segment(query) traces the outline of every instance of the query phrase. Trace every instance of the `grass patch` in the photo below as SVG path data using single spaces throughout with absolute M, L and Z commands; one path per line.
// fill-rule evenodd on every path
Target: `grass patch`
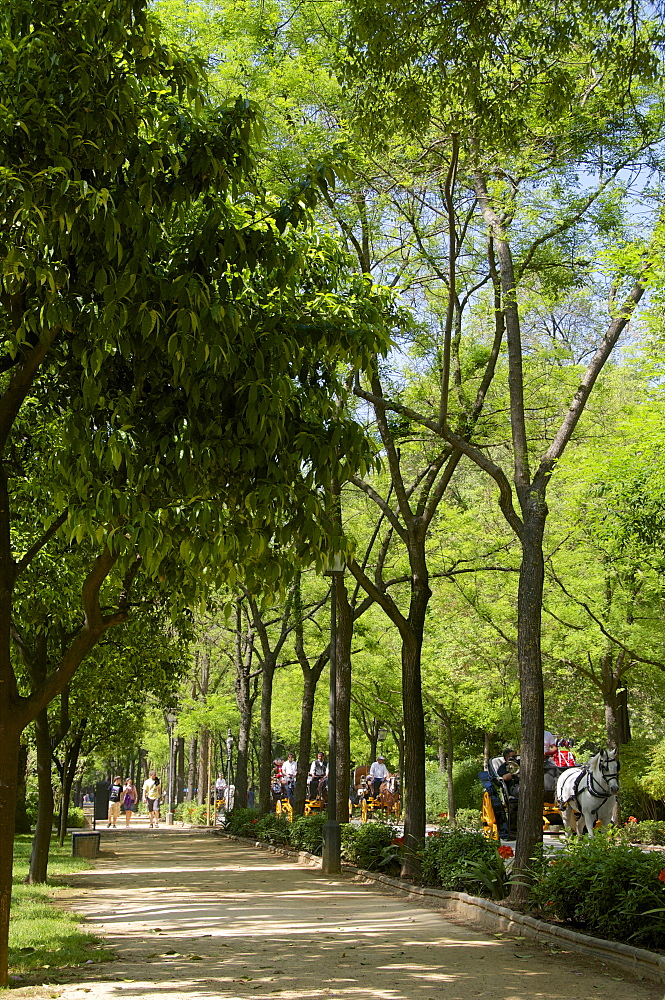
M 90 961 L 107 961 L 111 956 L 99 946 L 99 939 L 90 933 L 80 930 L 78 917 L 53 905 L 54 885 L 50 877 L 58 876 L 57 887 L 67 884 L 60 876 L 91 867 L 85 859 L 71 857 L 71 846 L 60 848 L 55 840 L 51 843 L 49 866 L 49 882 L 45 885 L 28 885 L 23 882 L 28 873 L 32 841 L 31 835 L 16 836 L 14 855 L 13 887 L 9 941 L 9 968 L 12 975 L 23 975 L 45 969 L 50 977 L 55 972 Z

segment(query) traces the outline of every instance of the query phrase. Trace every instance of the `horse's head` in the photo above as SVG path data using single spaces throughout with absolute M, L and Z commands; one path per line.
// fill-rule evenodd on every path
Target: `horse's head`
M 598 769 L 605 781 L 611 794 L 616 794 L 619 788 L 618 781 L 618 775 L 620 768 L 620 763 L 617 757 L 617 749 L 604 749 L 598 755 Z

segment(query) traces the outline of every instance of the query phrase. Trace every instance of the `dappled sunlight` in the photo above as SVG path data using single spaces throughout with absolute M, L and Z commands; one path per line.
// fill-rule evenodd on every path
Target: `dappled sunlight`
M 64 987 L 63 1000 L 93 1000 L 151 999 L 167 993 L 171 1000 L 241 1000 L 264 995 L 285 1000 L 347 1000 L 470 1000 L 485 996 L 497 1000 L 551 1000 L 553 977 L 567 974 L 569 958 L 503 934 L 496 936 L 450 922 L 435 910 L 378 890 L 346 876 L 323 876 L 320 871 L 218 837 L 172 834 L 148 841 L 139 835 L 114 844 L 114 856 L 104 856 L 96 870 L 77 874 L 68 902 L 106 936 L 120 961 L 90 972 L 91 982 Z M 585 979 L 587 995 L 593 986 L 605 1000 L 625 1000 L 625 984 L 596 969 L 591 986 Z M 640 985 L 630 1000 L 661 1000 L 648 986 Z

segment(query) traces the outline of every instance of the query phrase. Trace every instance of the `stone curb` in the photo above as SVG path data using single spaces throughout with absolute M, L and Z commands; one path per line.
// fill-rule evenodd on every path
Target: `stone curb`
M 600 939 L 563 927 L 556 926 L 510 909 L 492 901 L 459 892 L 452 892 L 414 885 L 392 877 L 365 871 L 344 863 L 343 870 L 360 877 L 365 881 L 435 904 L 437 908 L 466 922 L 494 932 L 500 931 L 515 933 L 542 942 L 567 947 L 619 968 L 635 976 L 659 983 L 665 982 L 665 956 L 627 944 Z M 312 867 L 321 867 L 321 858 L 315 855 L 237 836 L 218 830 L 217 834 L 250 846 L 295 859 Z

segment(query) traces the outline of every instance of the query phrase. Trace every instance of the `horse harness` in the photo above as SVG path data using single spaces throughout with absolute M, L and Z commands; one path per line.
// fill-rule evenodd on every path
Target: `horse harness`
M 595 782 L 593 772 L 587 763 L 581 766 L 580 772 L 575 779 L 572 789 L 572 794 L 568 801 L 575 800 L 579 807 L 579 801 L 577 797 L 578 789 L 583 778 L 586 778 L 585 790 L 593 797 L 599 800 L 595 809 L 591 810 L 591 815 L 597 819 L 600 810 L 607 800 L 615 794 L 609 791 L 609 785 L 606 791 Z M 608 776 L 603 769 L 603 761 L 599 762 L 599 769 L 604 779 L 607 781 Z M 620 769 L 620 762 L 616 761 L 616 772 L 610 776 L 617 777 Z M 576 815 L 581 815 L 581 810 L 575 810 Z

